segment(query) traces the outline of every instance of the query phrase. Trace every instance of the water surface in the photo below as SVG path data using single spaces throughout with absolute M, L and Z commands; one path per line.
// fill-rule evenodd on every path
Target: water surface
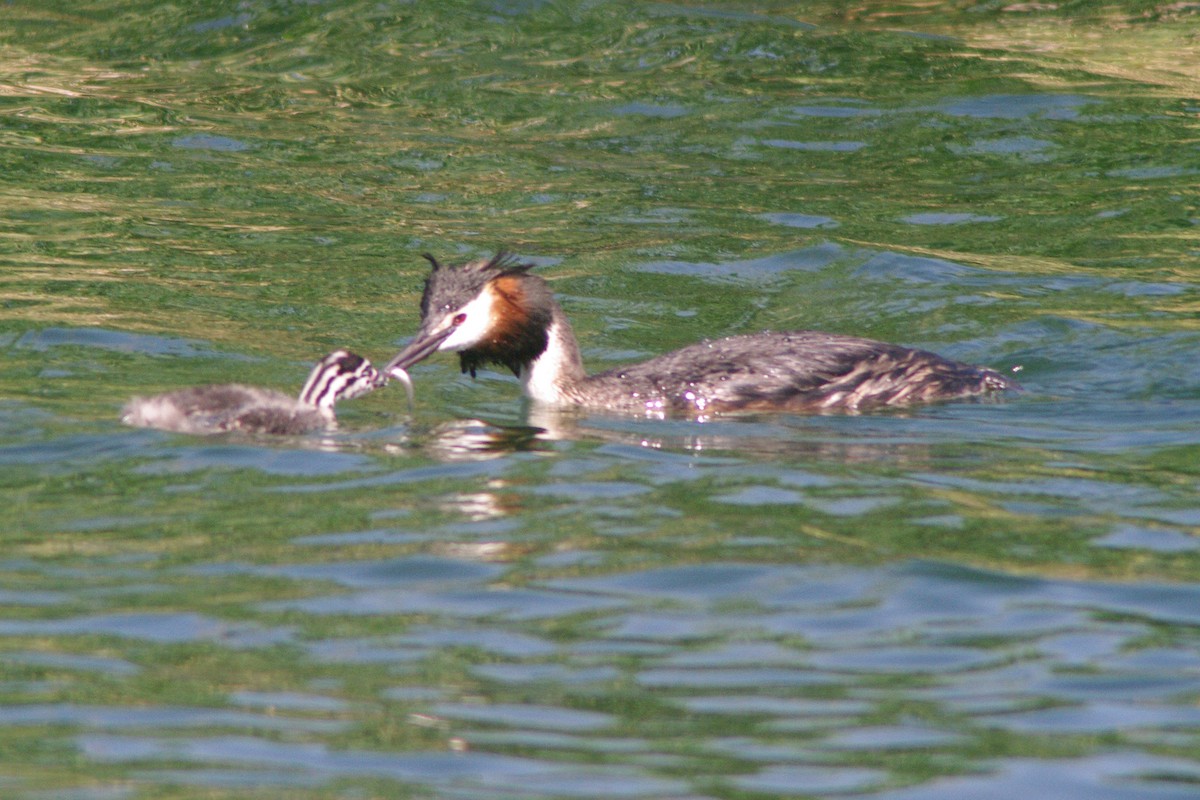
M 194 3 L 184 7 L 129 3 L 9 4 L 0 31 L 0 348 L 0 481 L 5 511 L 0 572 L 0 794 L 16 798 L 648 797 L 1187 798 L 1200 786 L 1200 376 L 1195 367 L 1200 269 L 1195 11 L 1180 4 L 1017 4 L 938 12 L 919 6 L 560 3 Z M 770 328 L 813 328 L 887 339 L 1012 372 L 1027 390 L 1017 398 L 856 416 L 767 415 L 702 422 L 551 413 L 523 406 L 513 377 L 485 370 L 474 381 L 443 355 L 415 368 L 417 413 L 392 389 L 345 404 L 338 432 L 292 439 L 188 437 L 121 427 L 117 411 L 129 396 L 219 380 L 299 388 L 311 362 L 340 345 L 386 360 L 416 327 L 425 250 L 452 261 L 505 248 L 536 262 L 561 297 L 593 368 L 617 365 L 707 337 Z

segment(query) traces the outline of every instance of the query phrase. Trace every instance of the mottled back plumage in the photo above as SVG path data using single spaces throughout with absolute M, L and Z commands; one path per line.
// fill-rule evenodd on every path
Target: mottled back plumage
M 719 413 L 732 411 L 781 410 L 805 411 L 854 410 L 974 396 L 1015 385 L 999 373 L 946 359 L 933 353 L 866 339 L 811 331 L 752 333 L 695 344 L 629 367 L 620 367 L 589 376 L 577 387 L 581 395 L 600 394 L 614 399 L 610 405 L 627 410 L 658 409 L 672 413 Z

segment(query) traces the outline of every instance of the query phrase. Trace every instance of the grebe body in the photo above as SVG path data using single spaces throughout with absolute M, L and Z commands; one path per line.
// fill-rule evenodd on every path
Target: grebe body
M 433 266 L 421 302 L 421 325 L 415 337 L 383 370 L 397 374 L 439 350 L 458 352 L 464 373 L 491 363 L 509 368 L 520 378 L 525 392 L 534 402 L 641 414 L 700 416 L 742 411 L 848 411 L 972 397 L 1018 387 L 999 372 L 946 359 L 933 353 L 856 337 L 810 331 L 754 333 L 701 342 L 634 365 L 586 375 L 572 327 L 543 279 L 528 272 L 531 267 L 501 255 L 455 267 L 444 266 L 428 255 Z
M 387 380 L 367 359 L 345 350 L 337 350 L 325 357 L 313 368 L 298 398 L 274 390 L 238 384 L 211 385 L 187 388 L 147 398 L 134 398 L 123 408 L 122 419 L 126 424 L 192 434 L 212 434 L 233 431 L 287 435 L 299 434 L 336 427 L 334 406 L 337 401 L 359 396 L 381 385 Z

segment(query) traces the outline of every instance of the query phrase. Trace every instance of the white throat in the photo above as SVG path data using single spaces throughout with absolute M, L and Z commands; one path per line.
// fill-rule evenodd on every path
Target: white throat
M 584 377 L 577 348 L 569 325 L 561 315 L 556 315 L 547 333 L 547 348 L 528 367 L 522 370 L 520 377 L 525 395 L 536 402 L 551 404 L 570 404 L 569 388 Z

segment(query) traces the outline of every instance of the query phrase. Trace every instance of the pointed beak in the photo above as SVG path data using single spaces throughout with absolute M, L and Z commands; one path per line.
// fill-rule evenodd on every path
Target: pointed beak
M 420 330 L 414 337 L 396 356 L 391 359 L 383 370 L 384 375 L 399 377 L 393 370 L 403 371 L 428 357 L 437 350 L 438 346 L 453 332 L 454 327 L 448 326 L 442 330 L 432 331 Z

